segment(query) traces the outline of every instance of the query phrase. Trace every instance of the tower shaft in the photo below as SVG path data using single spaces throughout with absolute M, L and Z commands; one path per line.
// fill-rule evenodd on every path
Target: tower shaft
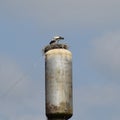
M 70 51 L 65 49 L 54 49 L 47 51 L 45 54 L 45 82 L 46 106 L 46 115 L 48 119 L 49 120 L 67 120 L 71 117 L 73 112 L 72 95 L 72 55 Z

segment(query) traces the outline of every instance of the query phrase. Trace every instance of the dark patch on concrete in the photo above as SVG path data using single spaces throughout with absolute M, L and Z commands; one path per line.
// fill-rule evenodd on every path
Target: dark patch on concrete
M 47 111 L 46 114 L 48 118 L 56 118 L 69 119 L 72 115 L 72 109 L 70 105 L 66 103 L 62 102 L 61 102 L 59 106 L 57 106 L 47 103 L 46 108 Z

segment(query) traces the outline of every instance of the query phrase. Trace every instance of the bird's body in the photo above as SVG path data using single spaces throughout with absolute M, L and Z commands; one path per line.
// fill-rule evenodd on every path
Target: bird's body
M 60 36 L 56 36 L 52 39 L 55 40 L 59 40 L 64 39 L 64 38 Z
M 51 40 L 49 44 L 51 45 L 52 44 L 56 44 L 57 43 L 58 44 L 60 40 L 63 40 L 64 38 L 60 36 L 55 36 L 52 40 L 52 42 Z

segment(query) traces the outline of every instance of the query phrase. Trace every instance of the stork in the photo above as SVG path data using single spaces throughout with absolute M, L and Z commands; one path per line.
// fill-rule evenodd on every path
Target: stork
M 56 36 L 54 37 L 53 38 L 50 42 L 49 44 L 51 45 L 52 44 L 58 44 L 60 40 L 63 40 L 65 38 L 60 36 Z

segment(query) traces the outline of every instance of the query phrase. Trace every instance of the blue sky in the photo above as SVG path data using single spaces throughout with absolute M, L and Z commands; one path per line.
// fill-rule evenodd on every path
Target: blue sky
M 45 101 L 44 81 L 45 83 L 44 74 L 44 57 L 42 54 L 42 49 L 48 44 L 52 37 L 56 35 L 61 35 L 66 39 L 62 42 L 68 44 L 69 48 L 73 55 L 73 79 L 74 111 L 73 116 L 70 120 L 114 120 L 120 120 L 120 94 L 119 96 L 120 88 L 120 73 L 119 75 L 120 67 L 120 17 L 119 13 L 120 9 L 120 0 L 103 0 L 99 1 L 91 0 L 73 0 L 75 1 L 67 0 L 53 0 L 49 1 L 45 0 L 0 0 L 0 119 L 3 120 L 46 120 L 45 111 Z

